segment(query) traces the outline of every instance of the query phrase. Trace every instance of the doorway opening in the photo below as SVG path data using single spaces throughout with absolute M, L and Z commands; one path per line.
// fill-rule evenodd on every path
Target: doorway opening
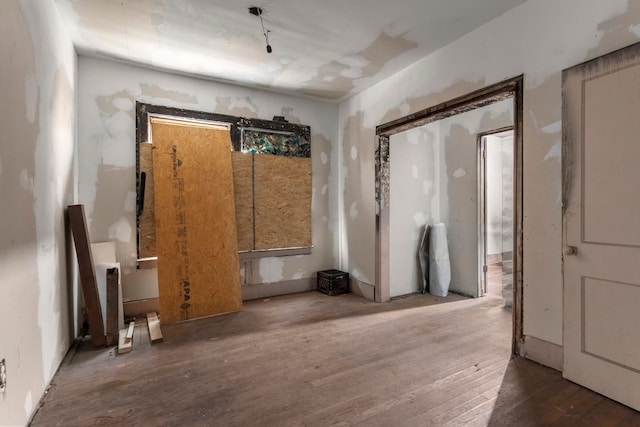
M 513 275 L 514 211 L 514 128 L 505 128 L 479 135 L 478 142 L 479 175 L 478 181 L 479 253 L 479 295 L 503 299 L 505 308 L 510 309 L 513 305 Z
M 389 301 L 391 297 L 391 277 L 392 267 L 390 255 L 392 251 L 390 227 L 391 221 L 391 183 L 390 144 L 391 136 L 406 131 L 503 101 L 511 102 L 513 106 L 513 168 L 514 172 L 513 185 L 514 204 L 513 225 L 514 230 L 512 255 L 513 283 L 513 307 L 512 350 L 514 354 L 521 354 L 523 337 L 522 322 L 522 229 L 523 222 L 522 185 L 522 155 L 523 75 L 492 85 L 378 126 L 376 130 L 375 160 L 376 244 L 376 267 L 375 300 L 381 302 Z M 475 266 L 479 260 L 477 249 L 478 231 L 471 234 L 473 242 L 470 252 L 457 251 L 458 254 L 471 254 L 470 261 Z M 475 294 L 479 291 L 477 267 L 473 267 L 470 282 Z M 465 170 L 453 169 L 452 178 L 466 177 Z M 470 211 L 472 216 L 470 220 L 475 226 L 477 222 L 477 206 Z M 476 184 L 469 197 L 476 199 Z

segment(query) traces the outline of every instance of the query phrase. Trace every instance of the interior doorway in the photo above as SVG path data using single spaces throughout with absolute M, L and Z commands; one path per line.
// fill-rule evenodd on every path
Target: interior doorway
M 513 225 L 514 229 L 513 248 L 513 324 L 512 347 L 514 354 L 521 354 L 523 340 L 522 317 L 522 236 L 523 217 L 522 189 L 522 135 L 523 99 L 523 76 L 519 76 L 486 87 L 459 97 L 380 125 L 376 127 L 375 164 L 376 248 L 375 252 L 376 264 L 375 300 L 380 302 L 389 301 L 391 296 L 391 242 L 390 223 L 391 217 L 390 200 L 391 178 L 390 155 L 390 136 L 466 112 L 477 110 L 482 107 L 507 100 L 513 103 L 514 191 L 514 206 Z M 477 265 L 478 260 L 477 241 L 478 232 L 471 233 L 474 244 L 469 252 L 472 264 Z M 470 280 L 475 293 L 479 290 L 475 266 Z M 466 176 L 465 170 L 456 170 L 452 173 L 454 178 Z M 477 184 L 468 197 L 477 201 Z M 476 216 L 477 206 L 470 210 L 472 218 Z M 477 169 L 475 163 L 471 169 Z M 475 224 L 477 219 L 471 219 Z
M 505 128 L 479 135 L 478 139 L 479 161 L 479 202 L 478 206 L 479 230 L 479 295 L 503 299 L 505 308 L 510 309 L 513 305 L 513 276 L 514 220 L 514 128 Z

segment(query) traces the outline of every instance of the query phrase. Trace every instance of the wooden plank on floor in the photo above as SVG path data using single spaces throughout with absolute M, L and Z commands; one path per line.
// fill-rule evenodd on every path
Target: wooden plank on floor
M 132 345 L 133 343 L 131 339 L 127 342 L 127 335 L 130 328 L 124 328 L 119 330 L 118 354 L 122 354 L 130 352 L 132 349 Z
M 77 257 L 87 316 L 93 344 L 94 348 L 101 348 L 106 346 L 106 341 L 101 308 L 95 274 L 94 264 L 92 258 L 89 238 L 83 205 L 70 205 L 68 208 L 68 214 L 69 222 L 75 244 Z
M 117 345 L 119 337 L 119 319 L 118 321 L 119 306 L 118 289 L 119 273 L 117 268 L 108 268 L 106 274 L 106 310 L 106 322 L 107 326 L 106 341 L 107 346 Z
M 160 322 L 155 312 L 147 313 L 147 320 L 149 335 L 150 340 L 152 344 L 162 342 L 163 338 L 160 326 Z
M 129 324 L 125 338 L 127 343 L 131 342 L 134 334 L 135 326 L 135 322 L 131 321 Z

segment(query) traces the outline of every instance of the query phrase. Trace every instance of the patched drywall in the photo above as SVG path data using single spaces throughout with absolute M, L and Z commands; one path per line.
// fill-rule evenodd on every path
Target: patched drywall
M 336 136 L 337 105 L 300 99 L 140 68 L 109 61 L 79 57 L 78 119 L 79 157 L 80 170 L 79 201 L 84 204 L 89 223 L 90 237 L 93 242 L 116 240 L 117 259 L 123 267 L 123 292 L 125 300 L 157 297 L 157 274 L 136 270 L 136 223 L 135 210 L 131 209 L 136 189 L 135 150 L 135 101 L 186 109 L 270 120 L 275 115 L 283 115 L 291 122 L 309 125 L 311 129 L 312 173 L 312 255 L 306 255 L 241 261 L 241 274 L 243 286 L 258 285 L 313 278 L 317 271 L 336 267 L 339 260 L 336 241 L 338 225 L 337 216 L 338 193 Z
M 373 285 L 375 277 L 375 233 L 374 224 L 370 221 L 375 214 L 375 204 L 374 183 L 375 179 L 374 162 L 374 152 L 373 145 L 376 131 L 372 128 L 363 128 L 364 114 L 359 114 L 349 118 L 342 130 L 342 134 L 340 182 L 341 187 L 340 222 L 342 226 L 340 237 L 341 268 L 348 269 L 353 277 L 363 283 Z
M 345 201 L 344 212 L 350 203 L 361 204 L 373 199 L 375 163 L 371 160 L 374 150 L 373 129 L 385 122 L 456 97 L 507 78 L 523 74 L 525 83 L 523 129 L 524 185 L 524 232 L 523 263 L 524 285 L 524 333 L 558 345 L 562 344 L 561 165 L 557 148 L 561 133 L 561 70 L 638 41 L 640 18 L 638 2 L 619 0 L 604 2 L 596 0 L 569 0 L 561 2 L 543 0 L 524 3 L 363 92 L 340 104 L 340 132 L 342 151 L 355 146 L 359 154 L 359 159 L 347 162 L 342 189 Z M 360 213 L 357 225 L 344 220 L 344 235 L 349 235 L 351 240 L 374 244 L 375 213 Z M 375 280 L 375 266 L 372 262 L 365 269 L 352 263 L 359 249 L 341 240 L 345 270 L 356 270 L 371 281 Z M 474 174 L 467 172 L 461 179 Z
M 0 285 L 0 322 L 3 326 L 0 342 L 0 359 L 6 359 L 7 388 L 0 396 L 0 425 L 25 425 L 36 409 L 39 401 L 68 349 L 73 335 L 71 308 L 77 302 L 77 289 L 68 268 L 72 265 L 65 226 L 65 207 L 74 202 L 76 187 L 74 127 L 76 63 L 75 52 L 52 2 L 41 2 L 8 0 L 0 3 L 0 26 L 3 36 L 0 40 L 0 61 L 3 65 L 0 87 L 4 100 L 0 105 L 0 127 L 4 136 L 0 148 L 0 219 L 0 271 L 4 272 Z
M 389 239 L 390 295 L 392 297 L 418 292 L 424 288 L 424 281 L 418 260 L 418 252 L 425 226 L 440 222 L 441 184 L 440 168 L 443 145 L 440 136 L 439 123 L 433 123 L 391 136 L 389 144 L 390 180 L 390 235 Z
M 508 99 L 503 101 L 468 112 L 447 118 L 439 122 L 440 126 L 440 133 L 443 143 L 443 164 L 441 168 L 443 188 L 441 192 L 441 220 L 447 228 L 449 254 L 451 266 L 451 279 L 450 290 L 469 296 L 478 296 L 478 234 L 478 134 L 513 125 L 513 99 Z

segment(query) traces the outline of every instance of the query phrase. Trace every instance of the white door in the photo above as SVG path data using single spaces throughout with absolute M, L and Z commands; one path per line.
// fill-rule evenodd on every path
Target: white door
M 625 49 L 564 71 L 563 75 L 564 141 L 563 164 L 564 231 L 564 377 L 639 410 L 640 408 L 640 44 Z

